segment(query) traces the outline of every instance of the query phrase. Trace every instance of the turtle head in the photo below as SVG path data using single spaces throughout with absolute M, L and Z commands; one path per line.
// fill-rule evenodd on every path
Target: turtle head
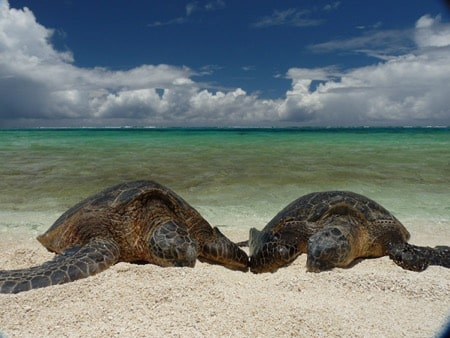
M 344 232 L 340 227 L 325 227 L 311 236 L 308 241 L 307 256 L 307 270 L 311 272 L 318 272 L 336 267 L 343 267 L 347 265 L 351 262 L 350 255 L 351 250 L 349 241 Z
M 219 231 L 218 227 L 213 227 L 213 236 L 207 241 L 203 243 L 198 257 L 200 261 L 212 264 L 220 264 L 232 270 L 236 270 L 245 272 L 248 271 L 248 257 L 246 253 Z
M 286 233 L 280 232 L 269 232 L 259 231 L 252 227 L 250 230 L 249 242 L 250 262 L 250 270 L 254 273 L 271 272 L 275 272 L 281 267 L 288 265 L 298 256 L 299 252 L 297 248 L 297 241 Z

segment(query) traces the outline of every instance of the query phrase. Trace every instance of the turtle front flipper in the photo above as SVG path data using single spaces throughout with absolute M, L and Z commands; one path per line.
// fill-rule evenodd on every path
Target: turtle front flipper
M 96 274 L 106 269 L 117 262 L 120 254 L 118 245 L 112 240 L 101 238 L 94 238 L 85 245 L 71 248 L 59 255 L 56 255 L 54 259 L 41 265 L 26 269 L 0 271 L 0 293 L 17 293 L 43 287 L 70 282 Z
M 151 255 L 151 261 L 159 266 L 168 267 L 172 266 L 181 267 L 185 266 L 190 267 L 194 267 L 197 259 L 197 243 L 190 235 L 186 227 L 185 226 L 174 221 L 168 221 L 156 227 L 151 236 L 149 242 L 149 248 Z
M 246 253 L 238 247 L 238 245 L 229 240 L 226 236 L 221 233 L 217 227 L 213 227 L 213 235 L 204 242 L 198 257 L 200 261 L 215 264 L 223 265 L 223 266 L 232 270 L 237 270 L 245 272 L 248 271 L 249 260 Z
M 410 243 L 399 243 L 397 244 L 391 244 L 388 249 L 389 257 L 398 265 L 405 269 L 415 271 L 423 271 L 430 265 L 437 265 L 450 268 L 450 247 L 446 246 L 438 246 L 434 248 L 428 247 L 424 247 L 408 244 Z

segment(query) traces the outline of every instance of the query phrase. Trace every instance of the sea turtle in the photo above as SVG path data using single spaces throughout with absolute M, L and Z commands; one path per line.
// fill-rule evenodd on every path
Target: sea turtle
M 405 269 L 416 271 L 422 271 L 430 265 L 438 265 L 450 267 L 450 246 L 440 246 L 433 248 L 415 246 L 407 243 L 410 235 L 404 226 L 388 211 L 379 204 L 368 198 L 352 192 L 338 191 L 328 191 L 312 193 L 301 197 L 294 201 L 277 214 L 261 231 L 251 228 L 248 242 L 250 255 L 250 270 L 255 273 L 266 272 L 274 272 L 279 268 L 290 264 L 298 256 L 303 253 L 307 253 L 307 271 L 317 272 L 335 267 L 348 267 L 356 258 L 389 256 L 397 264 Z
M 196 210 L 171 190 L 155 182 L 142 180 L 123 183 L 108 188 L 82 201 L 61 215 L 48 230 L 37 238 L 48 250 L 57 254 L 54 259 L 39 266 L 18 270 L 0 271 L 0 293 L 15 293 L 41 287 L 69 282 L 101 272 L 117 262 L 145 262 L 163 266 L 183 266 L 194 267 L 197 257 L 200 261 L 222 265 L 230 269 L 248 271 L 248 255 L 222 234 L 217 228 L 213 228 Z

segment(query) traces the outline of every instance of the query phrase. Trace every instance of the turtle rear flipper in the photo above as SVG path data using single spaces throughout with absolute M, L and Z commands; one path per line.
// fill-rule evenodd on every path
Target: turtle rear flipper
M 217 227 L 213 227 L 213 236 L 204 242 L 198 257 L 200 261 L 209 263 L 222 265 L 232 270 L 248 271 L 249 260 L 247 254 L 239 248 L 239 246 L 231 241 L 224 235 L 220 231 Z
M 430 265 L 437 265 L 450 268 L 450 247 L 444 246 L 438 246 L 434 248 L 428 247 L 424 247 L 408 244 L 410 243 L 400 243 L 398 244 L 391 244 L 388 250 L 389 257 L 398 265 L 405 269 L 415 271 L 423 271 Z
M 61 254 L 56 256 L 53 260 L 47 262 L 41 265 L 26 269 L 4 271 L 0 271 L 0 293 L 17 293 L 43 287 L 70 282 L 79 279 L 88 277 L 104 270 L 118 261 L 120 255 L 118 246 L 114 241 L 102 238 L 94 238 L 85 245 L 70 248 Z

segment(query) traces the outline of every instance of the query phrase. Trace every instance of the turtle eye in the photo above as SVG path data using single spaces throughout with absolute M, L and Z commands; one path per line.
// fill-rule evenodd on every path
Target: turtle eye
M 284 260 L 287 261 L 292 257 L 292 254 L 288 248 L 284 246 L 279 246 L 277 250 L 278 252 L 279 257 Z
M 278 241 L 280 239 L 280 235 L 278 233 L 274 233 L 272 237 L 273 241 Z

